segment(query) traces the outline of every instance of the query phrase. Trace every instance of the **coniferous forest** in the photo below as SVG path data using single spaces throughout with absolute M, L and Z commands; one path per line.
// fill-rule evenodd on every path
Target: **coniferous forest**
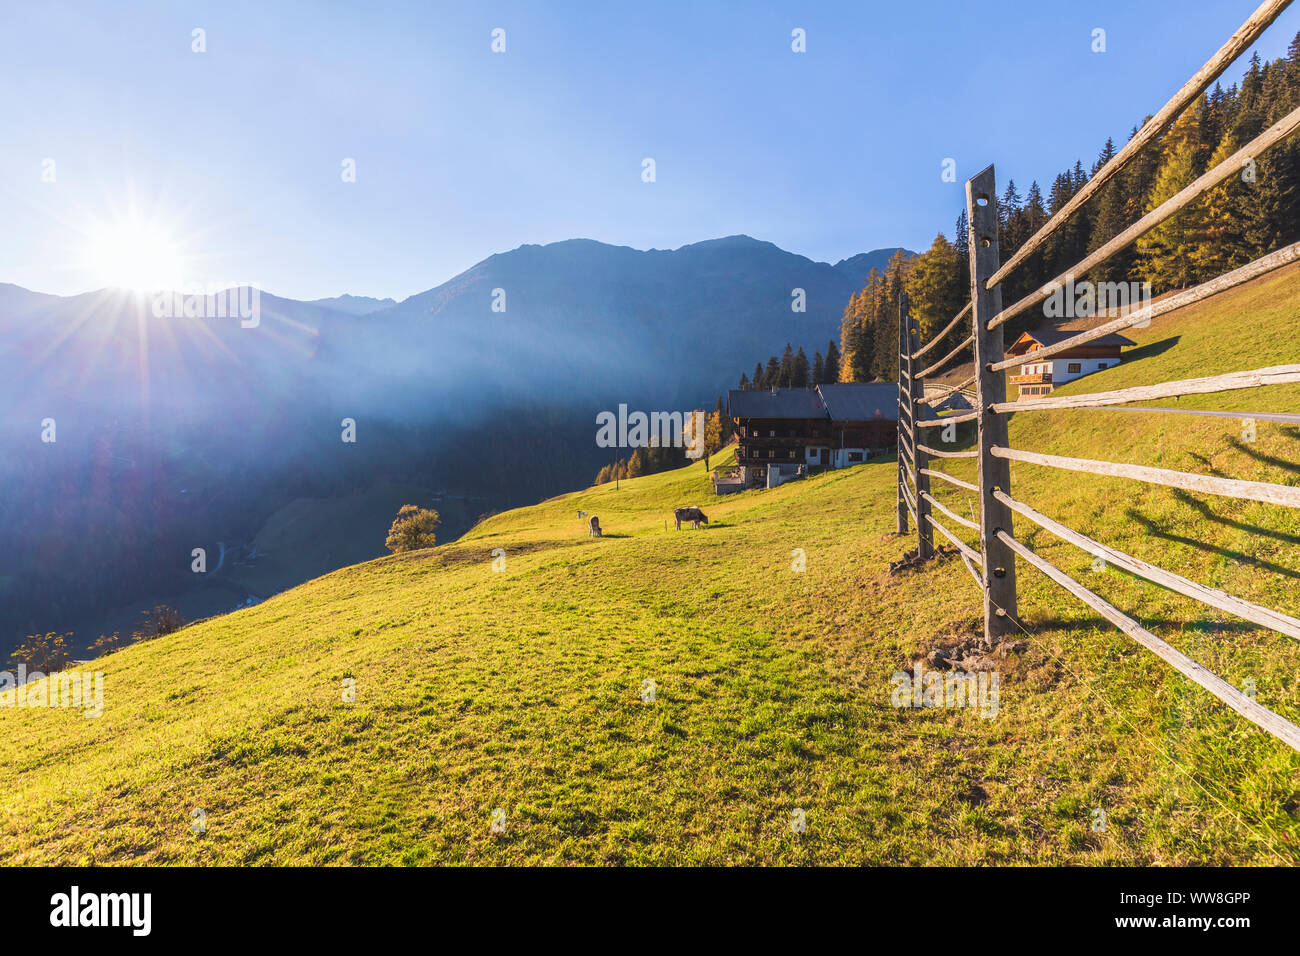
M 1003 303 L 1008 305 L 1050 281 L 1223 160 L 1300 105 L 1300 33 L 1283 58 L 1265 63 L 1256 54 L 1240 82 L 1225 89 L 1221 82 L 1191 106 L 1002 284 Z M 1300 238 L 1300 142 L 1293 138 L 1276 145 L 1192 205 L 1077 281 L 1150 283 L 1154 296 L 1208 280 Z M 841 381 L 893 380 L 897 377 L 899 295 L 905 291 L 925 342 L 950 321 L 969 299 L 967 216 L 962 209 L 951 240 L 940 231 L 927 251 L 911 257 L 896 253 L 883 272 L 873 269 L 862 290 L 851 297 L 841 321 Z M 1084 186 L 1118 150 L 1112 138 L 1105 141 L 1090 168 L 1080 161 L 1056 175 L 1046 193 L 1035 179 L 1023 193 L 1013 179 L 1007 179 L 999 197 L 1000 253 L 1005 262 Z M 1007 341 L 1044 321 L 1041 309 L 1031 309 L 1008 322 Z M 955 346 L 969 332 L 960 322 L 944 346 Z

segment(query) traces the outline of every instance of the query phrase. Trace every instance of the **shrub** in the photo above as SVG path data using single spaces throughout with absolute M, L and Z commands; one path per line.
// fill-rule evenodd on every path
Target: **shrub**
M 69 644 L 72 634 L 60 635 L 52 631 L 42 635 L 29 635 L 17 649 L 9 655 L 15 665 L 25 665 L 29 670 L 41 672 L 48 675 L 64 669 L 71 660 L 71 650 Z
M 119 632 L 115 631 L 109 636 L 102 635 L 92 644 L 90 649 L 100 655 L 111 653 L 131 643 L 131 638 L 124 638 Z
M 185 626 L 186 622 L 183 616 L 175 609 L 168 606 L 159 605 L 152 609 L 141 612 L 144 617 L 144 623 L 140 629 L 134 632 L 131 637 L 131 643 L 150 639 L 174 632 Z
M 440 522 L 440 517 L 436 511 L 408 504 L 401 507 L 389 531 L 385 544 L 390 551 L 398 553 L 433 547 L 436 543 L 435 529 Z

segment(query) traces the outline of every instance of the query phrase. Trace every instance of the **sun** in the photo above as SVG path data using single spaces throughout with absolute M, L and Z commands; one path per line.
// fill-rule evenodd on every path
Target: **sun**
M 88 231 L 88 268 L 98 283 L 140 291 L 180 289 L 185 280 L 185 262 L 173 238 L 166 229 L 155 223 L 124 221 L 97 226 Z

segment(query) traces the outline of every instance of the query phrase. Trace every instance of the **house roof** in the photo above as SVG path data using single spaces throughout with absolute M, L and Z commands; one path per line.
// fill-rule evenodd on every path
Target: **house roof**
M 805 388 L 780 388 L 772 390 L 732 390 L 728 392 L 727 406 L 729 415 L 734 418 L 773 419 L 830 419 L 834 421 L 868 421 L 878 419 L 893 421 L 897 418 L 898 385 L 894 383 L 841 383 Z
M 734 418 L 780 419 L 813 419 L 826 417 L 826 410 L 816 390 L 807 388 L 779 388 L 771 390 L 729 390 L 727 400 L 728 414 Z
M 832 421 L 867 421 L 878 419 L 893 421 L 897 419 L 897 409 L 899 386 L 895 383 L 850 383 L 828 384 L 816 386 Z
M 1014 355 L 1029 351 L 1031 347 L 1042 347 L 1055 345 L 1079 334 L 1080 330 L 1055 329 L 1038 329 L 1023 333 L 1007 350 L 1007 354 Z M 1079 347 L 1124 347 L 1137 345 L 1134 341 L 1116 333 L 1110 333 L 1083 344 Z

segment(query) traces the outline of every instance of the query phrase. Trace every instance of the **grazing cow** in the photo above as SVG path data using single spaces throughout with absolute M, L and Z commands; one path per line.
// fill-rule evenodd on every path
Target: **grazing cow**
M 696 506 L 677 508 L 674 513 L 677 530 L 680 530 L 683 521 L 690 521 L 693 529 L 698 529 L 701 523 L 706 525 L 710 522 L 706 515 Z
M 594 515 L 591 515 L 588 522 L 589 530 L 589 537 L 598 537 L 602 536 L 602 533 L 598 517 Z

